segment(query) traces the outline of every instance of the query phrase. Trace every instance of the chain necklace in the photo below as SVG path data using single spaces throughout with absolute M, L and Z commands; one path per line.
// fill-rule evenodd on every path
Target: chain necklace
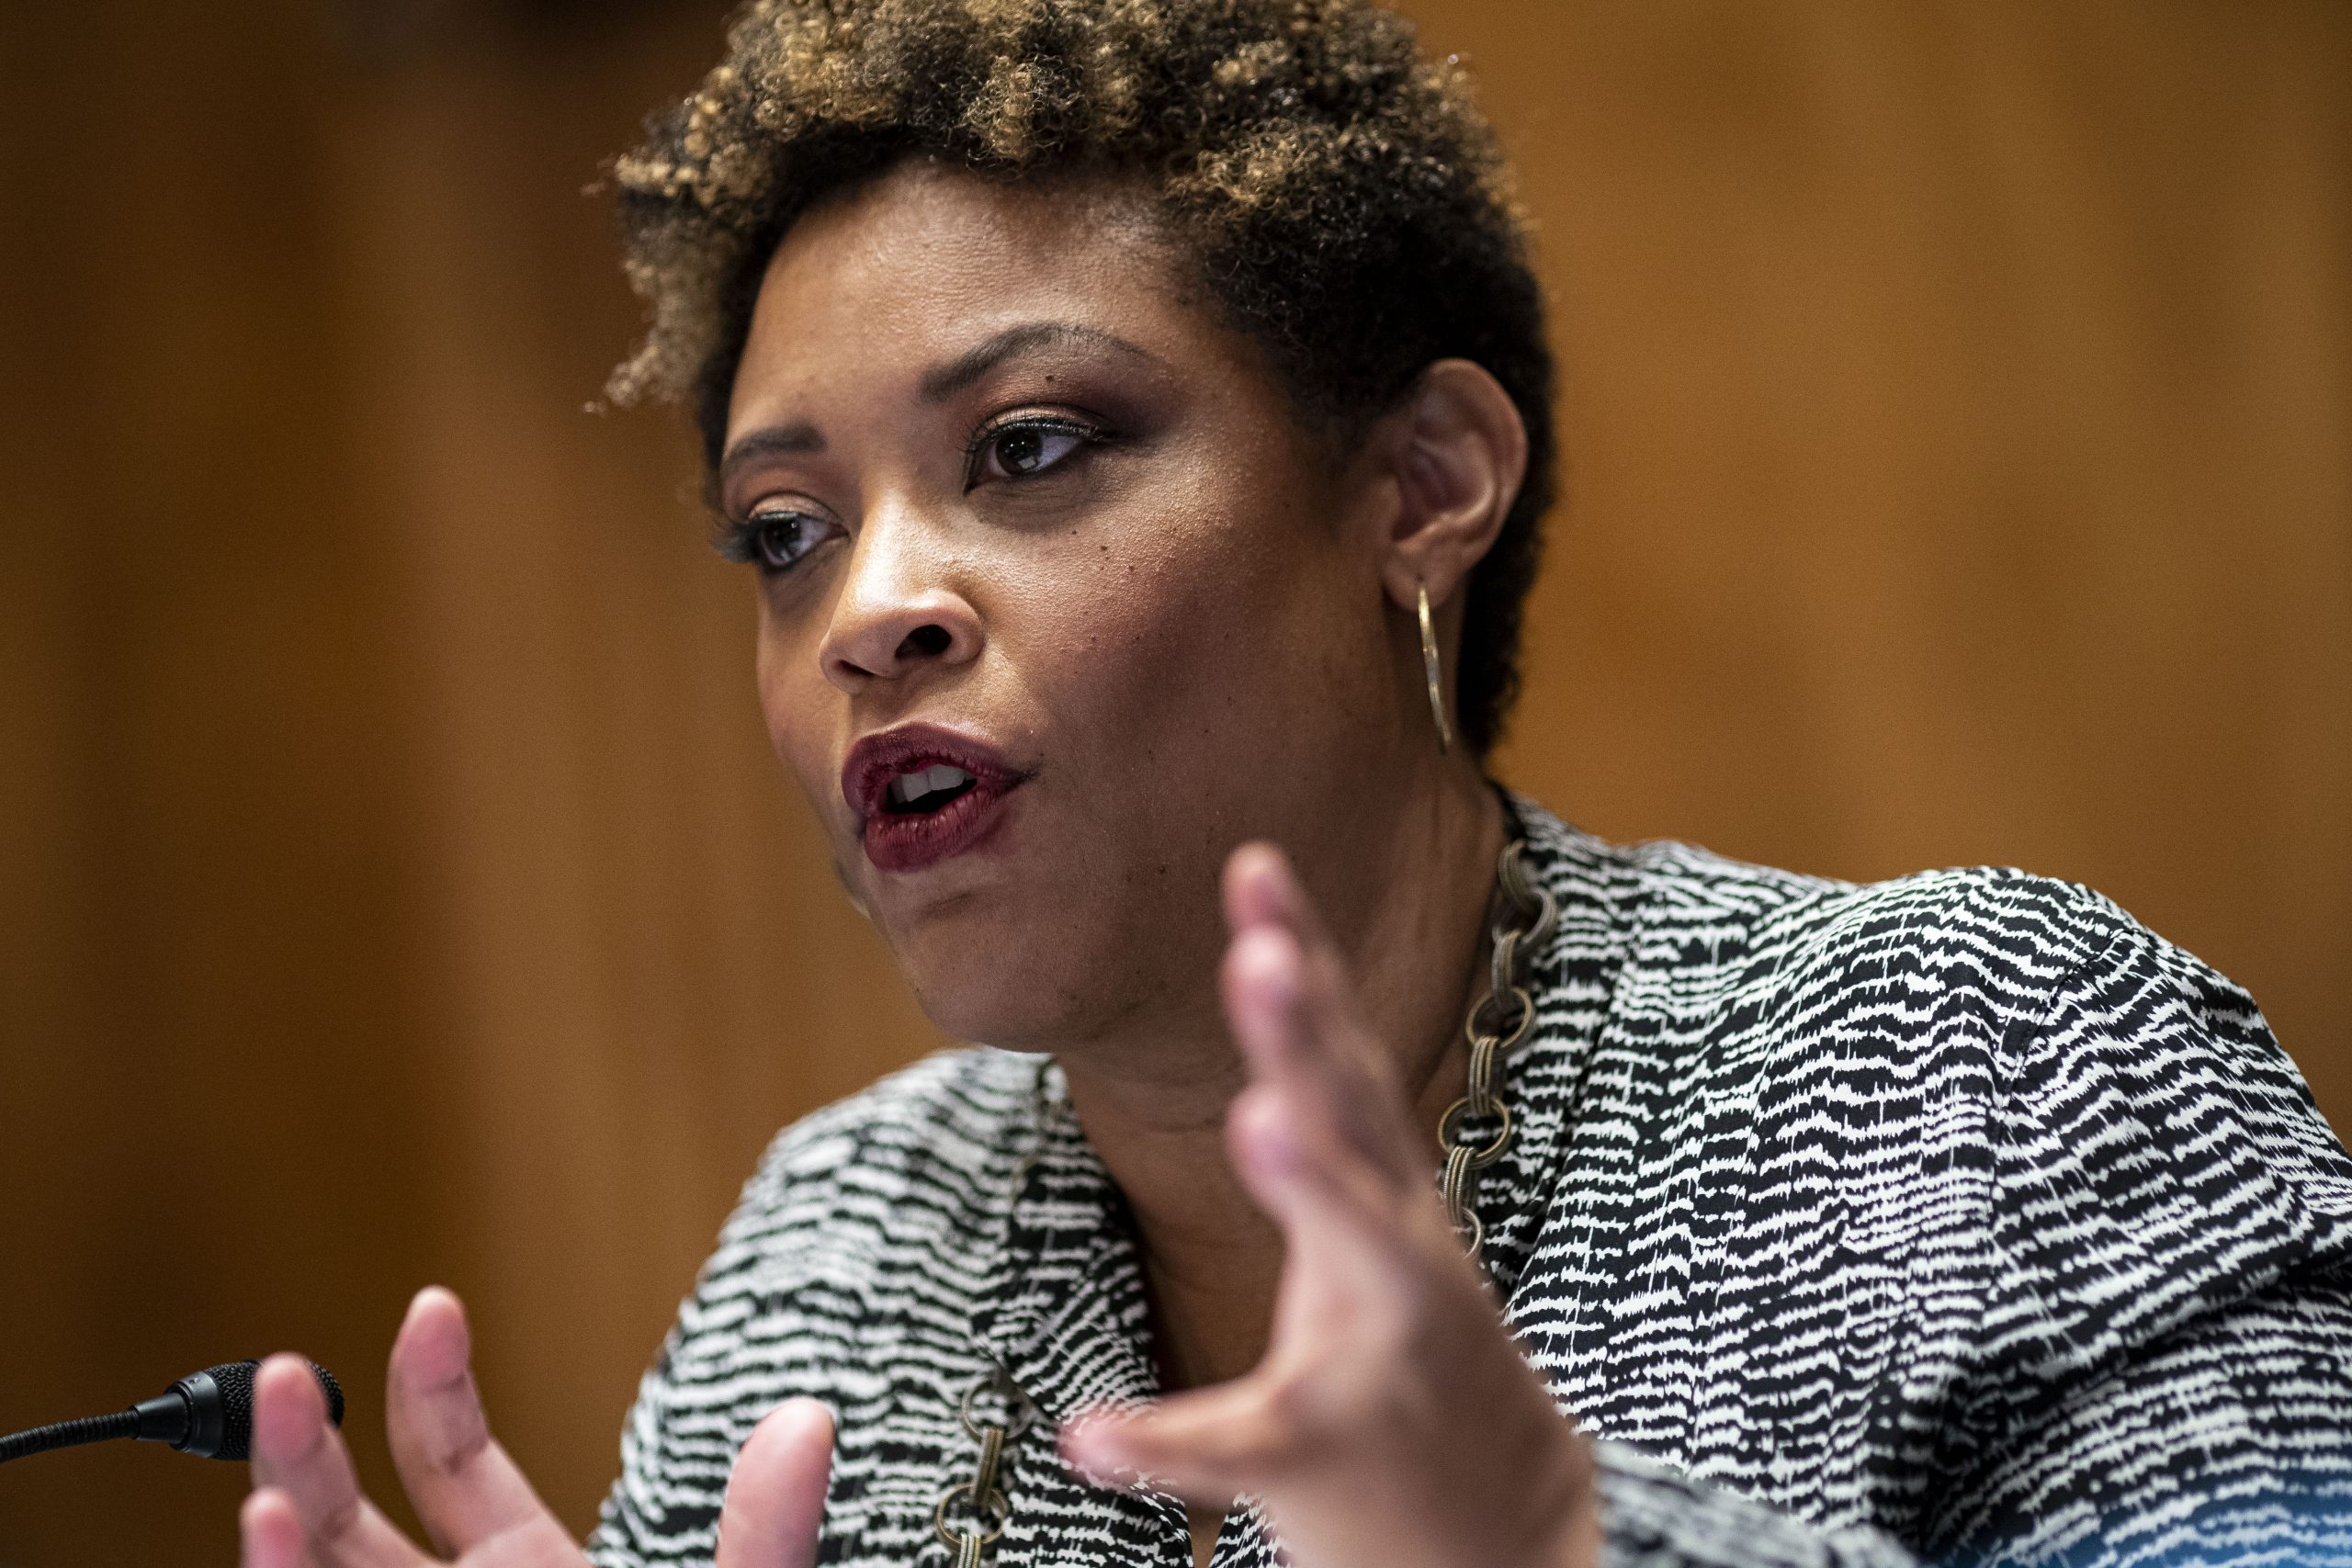
M 993 1366 L 965 1392 L 958 1415 L 965 1432 L 981 1445 L 974 1477 L 948 1487 L 936 1501 L 933 1520 L 935 1534 L 950 1550 L 956 1568 L 981 1568 L 984 1551 L 1002 1534 L 1011 1516 L 1011 1504 L 999 1480 L 1006 1443 L 1025 1432 L 1036 1421 L 1035 1408 L 1004 1367 Z M 975 1401 L 990 1393 L 1002 1400 L 1006 1412 L 1002 1421 L 984 1421 L 975 1416 Z M 967 1496 L 973 1519 L 969 1529 L 952 1529 L 947 1516 L 957 1499 Z
M 1478 1176 L 1504 1156 L 1515 1133 L 1509 1104 L 1496 1089 L 1497 1059 L 1526 1036 L 1536 1013 L 1526 982 L 1529 955 L 1542 947 L 1556 924 L 1557 902 L 1550 890 L 1530 882 L 1522 860 L 1525 840 L 1513 839 L 1505 846 L 1498 864 L 1497 912 L 1492 931 L 1488 992 L 1471 1006 L 1464 1028 L 1470 1046 L 1465 1093 L 1441 1114 L 1437 1136 L 1445 1155 L 1439 1184 L 1447 1213 L 1474 1264 L 1480 1261 L 1486 1229 L 1475 1207 Z M 1471 1119 L 1497 1124 L 1486 1144 L 1474 1143 L 1464 1135 Z
M 1488 990 L 1472 1007 L 1464 1024 L 1470 1049 L 1465 1092 L 1441 1114 L 1437 1134 L 1445 1156 L 1440 1177 L 1441 1196 L 1472 1263 L 1480 1262 L 1486 1230 L 1475 1208 L 1478 1176 L 1502 1157 L 1515 1134 L 1511 1114 L 1495 1082 L 1498 1059 L 1525 1037 L 1536 1013 L 1526 982 L 1530 954 L 1541 948 L 1556 924 L 1557 904 L 1551 891 L 1529 881 L 1522 861 L 1525 840 L 1509 840 L 1498 861 L 1493 909 Z M 1002 1365 L 993 1365 L 966 1392 L 958 1412 L 964 1430 L 980 1447 L 974 1474 L 943 1491 L 934 1507 L 933 1529 L 957 1568 L 982 1568 L 985 1551 L 1002 1535 L 1011 1517 L 1011 1503 L 1001 1483 L 1006 1445 L 1027 1431 L 1038 1416 L 1034 1404 Z M 987 1394 L 1003 1402 L 1003 1419 L 988 1421 L 976 1415 L 975 1403 Z M 1472 1121 L 1496 1123 L 1485 1144 L 1471 1142 L 1465 1134 Z M 950 1524 L 949 1512 L 967 1498 L 970 1522 L 962 1529 Z M 1016 1168 L 1015 1197 L 1029 1164 L 1026 1159 Z M 1037 1097 L 1042 1103 L 1044 1077 L 1040 1074 Z

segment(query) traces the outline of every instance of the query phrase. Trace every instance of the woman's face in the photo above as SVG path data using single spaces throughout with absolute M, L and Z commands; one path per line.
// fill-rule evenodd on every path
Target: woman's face
M 767 269 L 733 393 L 720 492 L 733 543 L 761 572 L 758 684 L 773 744 L 823 823 L 843 882 L 882 931 L 933 1021 L 953 1035 L 1019 1049 L 1063 1049 L 1165 1012 L 1213 1014 L 1219 865 L 1238 841 L 1264 835 L 1290 847 L 1313 884 L 1344 888 L 1356 803 L 1408 742 L 1393 620 L 1381 585 L 1381 488 L 1306 433 L 1252 342 L 1219 323 L 1137 203 L 1105 186 L 1001 184 L 914 162 L 797 222 Z

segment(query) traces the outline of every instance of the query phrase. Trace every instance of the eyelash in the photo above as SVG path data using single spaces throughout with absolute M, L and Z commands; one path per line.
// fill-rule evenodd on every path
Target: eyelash
M 1084 448 L 1101 446 L 1112 438 L 1113 433 L 1103 426 L 1067 416 L 1024 415 L 1001 420 L 977 430 L 965 446 L 966 491 L 978 482 L 978 467 L 991 445 L 1010 434 L 1023 431 L 1076 437 L 1079 445 L 1044 468 L 1029 474 L 1008 474 L 1005 478 L 1016 481 L 1056 470 Z M 780 525 L 826 525 L 823 518 L 797 510 L 755 511 L 745 518 L 723 520 L 717 543 L 718 552 L 728 560 L 754 566 L 764 575 L 779 575 L 791 570 L 823 542 L 821 538 L 804 547 L 782 565 L 769 559 L 763 540 L 769 530 Z
M 770 529 L 779 525 L 799 524 L 821 526 L 826 521 L 811 513 L 794 510 L 756 511 L 744 518 L 725 520 L 715 545 L 722 558 L 756 567 L 764 577 L 788 572 L 822 543 L 821 539 L 806 547 L 782 565 L 768 560 L 763 539 Z
M 1011 417 L 984 426 L 975 432 L 965 446 L 967 491 L 978 482 L 978 463 L 992 444 L 1010 434 L 1023 431 L 1078 437 L 1079 445 L 1039 473 L 1058 468 L 1085 448 L 1101 446 L 1112 438 L 1113 433 L 1102 425 L 1064 415 L 1028 414 Z M 1036 476 L 1010 474 L 1005 477 L 1015 480 Z

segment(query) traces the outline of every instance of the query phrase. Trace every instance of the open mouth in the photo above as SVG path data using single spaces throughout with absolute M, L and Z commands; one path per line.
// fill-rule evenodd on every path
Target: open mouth
M 857 817 L 862 847 L 874 868 L 886 872 L 914 872 L 979 846 L 1004 821 L 1003 801 L 1026 780 L 995 748 L 970 736 L 939 725 L 915 724 L 867 737 L 852 749 L 842 775 L 844 798 Z
M 893 777 L 885 790 L 884 811 L 890 816 L 927 815 L 940 810 L 975 787 L 978 782 L 972 774 L 950 764 L 937 763 Z

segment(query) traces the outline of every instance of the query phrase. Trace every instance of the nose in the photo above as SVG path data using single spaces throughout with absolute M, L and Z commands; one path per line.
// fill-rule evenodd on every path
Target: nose
M 920 526 L 913 519 L 875 517 L 860 531 L 818 656 L 828 681 L 854 695 L 878 680 L 904 679 L 927 668 L 945 668 L 970 661 L 981 649 L 982 631 L 979 615 L 967 598 L 947 581 L 940 551 L 927 548 Z

